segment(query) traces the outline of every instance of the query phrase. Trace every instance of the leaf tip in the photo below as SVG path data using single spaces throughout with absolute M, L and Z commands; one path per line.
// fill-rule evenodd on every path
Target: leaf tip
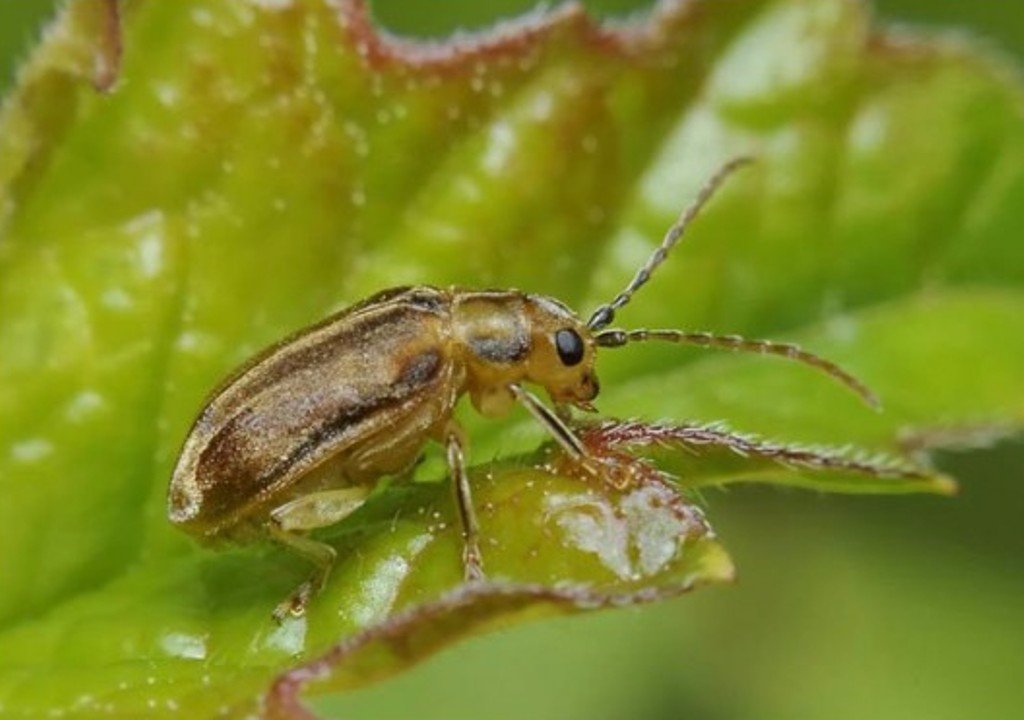
M 717 566 L 709 571 L 707 578 L 709 583 L 735 584 L 738 579 L 738 573 L 735 563 L 725 550 L 721 548 Z
M 931 481 L 931 486 L 935 493 L 947 497 L 954 497 L 960 494 L 960 487 L 957 481 L 953 478 L 944 474 L 936 474 Z

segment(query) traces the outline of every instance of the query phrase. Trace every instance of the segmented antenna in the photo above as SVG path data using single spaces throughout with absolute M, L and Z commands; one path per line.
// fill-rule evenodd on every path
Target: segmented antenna
M 782 343 L 765 340 L 749 340 L 737 335 L 716 335 L 705 332 L 687 332 L 676 330 L 605 330 L 596 334 L 594 338 L 599 347 L 620 347 L 629 343 L 657 340 L 683 344 L 779 356 L 806 364 L 820 370 L 841 383 L 859 396 L 866 404 L 875 409 L 880 409 L 880 400 L 864 383 L 836 364 L 790 343 Z
M 732 159 L 720 167 L 701 188 L 696 198 L 682 213 L 676 221 L 669 229 L 661 243 L 639 270 L 625 289 L 616 296 L 610 303 L 602 305 L 595 310 L 587 324 L 589 330 L 598 330 L 607 326 L 613 322 L 616 311 L 626 305 L 638 289 L 648 281 L 656 268 L 664 262 L 669 252 L 683 236 L 687 228 L 728 177 L 736 170 L 753 162 L 753 158 L 744 156 Z

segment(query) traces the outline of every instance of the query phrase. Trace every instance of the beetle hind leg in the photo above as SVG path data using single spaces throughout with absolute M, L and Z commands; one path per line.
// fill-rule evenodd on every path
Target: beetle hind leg
M 315 564 L 315 571 L 284 600 L 275 607 L 272 617 L 281 624 L 288 616 L 301 617 L 311 599 L 317 595 L 323 588 L 336 559 L 336 552 L 332 546 L 307 537 L 283 530 L 274 523 L 271 523 L 270 532 L 274 539 L 297 554 Z
M 314 573 L 273 610 L 273 616 L 280 624 L 287 616 L 297 617 L 303 615 L 308 604 L 324 587 L 336 559 L 336 551 L 332 546 L 303 535 L 303 531 L 334 524 L 355 511 L 365 501 L 370 489 L 361 486 L 312 493 L 293 500 L 271 511 L 271 519 L 268 525 L 270 535 L 279 543 L 311 562 L 315 567 Z

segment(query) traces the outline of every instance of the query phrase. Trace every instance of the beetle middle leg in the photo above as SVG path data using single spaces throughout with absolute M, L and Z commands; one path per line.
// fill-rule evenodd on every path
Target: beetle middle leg
M 484 579 L 482 557 L 478 543 L 478 524 L 472 500 L 468 477 L 465 466 L 465 458 L 460 429 L 452 424 L 445 435 L 446 454 L 462 530 L 463 540 L 463 556 L 464 578 L 468 582 Z
M 314 564 L 315 570 L 292 594 L 278 605 L 273 612 L 273 617 L 281 623 L 287 615 L 302 616 L 310 600 L 323 589 L 336 559 L 336 551 L 331 545 L 315 540 L 301 533 L 305 531 L 334 524 L 345 518 L 361 506 L 371 489 L 362 485 L 310 493 L 271 510 L 268 532 L 278 542 Z

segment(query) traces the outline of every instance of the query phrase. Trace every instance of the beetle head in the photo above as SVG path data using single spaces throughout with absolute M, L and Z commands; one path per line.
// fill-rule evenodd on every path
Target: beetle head
M 543 296 L 527 295 L 517 291 L 459 291 L 454 313 L 454 327 L 467 371 L 467 384 L 473 404 L 482 414 L 494 416 L 506 413 L 515 403 L 508 386 L 525 380 L 543 386 L 554 401 L 590 410 L 590 402 L 598 393 L 598 384 L 593 368 L 596 347 L 591 333 L 577 315 L 559 301 Z
M 592 412 L 591 402 L 599 393 L 599 384 L 594 369 L 596 347 L 591 332 L 575 313 L 558 301 L 544 296 L 528 295 L 525 308 L 531 331 L 531 349 L 526 362 L 528 379 L 544 387 L 555 402 L 573 405 Z

